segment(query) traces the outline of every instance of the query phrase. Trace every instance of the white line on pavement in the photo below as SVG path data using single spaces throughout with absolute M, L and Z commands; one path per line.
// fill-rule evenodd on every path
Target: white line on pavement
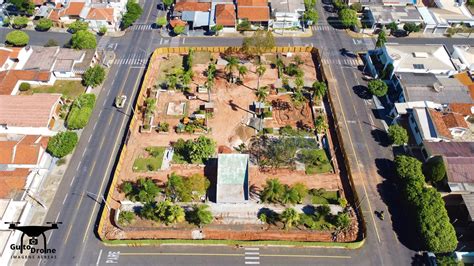
M 98 258 L 96 264 L 97 265 L 99 265 L 100 261 L 100 260 L 102 253 L 103 250 L 101 249 L 99 253 Z
M 257 251 L 260 249 L 258 248 L 250 247 L 246 247 L 245 250 L 252 250 Z
M 259 257 L 245 257 L 246 260 L 259 260 Z
M 245 255 L 258 255 L 261 253 L 257 252 L 245 252 Z
M 64 199 L 62 204 L 64 205 L 66 200 L 68 196 L 68 195 L 67 193 Z M 58 213 L 58 215 L 59 215 L 59 214 Z
M 258 261 L 245 261 L 245 264 L 256 264 L 257 265 L 261 263 Z

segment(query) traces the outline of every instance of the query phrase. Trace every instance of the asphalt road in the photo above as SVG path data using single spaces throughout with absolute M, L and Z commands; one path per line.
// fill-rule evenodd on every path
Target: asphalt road
M 145 67 L 144 62 L 155 48 L 167 46 L 239 46 L 242 38 L 162 38 L 155 29 L 133 30 L 119 38 L 104 37 L 98 45 L 115 50 L 117 61 L 110 69 L 108 77 L 100 94 L 91 121 L 84 131 L 45 221 L 61 221 L 60 229 L 48 233 L 48 246 L 58 249 L 57 259 L 44 261 L 28 260 L 28 265 L 48 264 L 61 265 L 85 265 L 114 263 L 136 265 L 233 265 L 253 261 L 268 265 L 408 265 L 414 252 L 407 248 L 408 244 L 400 242 L 407 233 L 403 229 L 403 210 L 397 209 L 397 193 L 386 179 L 390 177 L 392 155 L 389 148 L 380 145 L 383 139 L 382 126 L 375 116 L 373 103 L 359 92 L 365 86 L 353 58 L 340 54 L 339 48 L 345 48 L 351 51 L 363 51 L 373 47 L 372 40 L 354 40 L 341 31 L 323 26 L 314 37 L 308 38 L 285 37 L 276 39 L 279 46 L 312 45 L 321 48 L 323 60 L 329 64 L 330 71 L 338 82 L 338 99 L 343 107 L 344 119 L 351 137 L 350 143 L 359 161 L 358 173 L 364 177 L 366 194 L 361 205 L 368 221 L 368 238 L 364 247 L 358 250 L 314 248 L 260 247 L 257 251 L 224 246 L 196 247 L 192 246 L 130 247 L 108 247 L 103 245 L 94 233 L 100 207 L 100 196 L 104 194 L 131 112 L 132 101 L 127 101 L 127 107 L 122 112 L 113 107 L 114 96 L 125 94 L 130 99 L 134 99 Z M 52 38 L 63 44 L 68 42 L 70 34 L 29 32 L 31 44 L 40 45 Z M 388 42 L 407 43 L 445 43 L 448 47 L 454 44 L 466 44 L 466 39 L 422 39 L 400 38 Z M 151 24 L 156 20 L 156 1 L 145 1 L 145 15 L 136 23 Z M 373 217 L 372 210 L 387 210 L 387 219 L 380 221 Z M 323 19 L 321 25 L 325 26 L 326 14 L 320 10 Z M 6 30 L 1 29 L 0 36 L 3 40 Z

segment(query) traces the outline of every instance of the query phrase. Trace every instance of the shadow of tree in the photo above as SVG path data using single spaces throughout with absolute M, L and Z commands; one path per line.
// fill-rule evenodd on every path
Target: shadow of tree
M 384 147 L 389 147 L 391 143 L 390 138 L 389 140 L 388 134 L 384 131 L 380 129 L 373 129 L 371 132 L 371 134 L 375 141 L 377 141 L 379 145 L 383 146 Z
M 367 87 L 362 85 L 356 85 L 358 86 L 354 86 L 353 89 L 354 93 L 362 99 L 364 99 L 368 100 L 372 98 L 372 94 L 369 92 Z

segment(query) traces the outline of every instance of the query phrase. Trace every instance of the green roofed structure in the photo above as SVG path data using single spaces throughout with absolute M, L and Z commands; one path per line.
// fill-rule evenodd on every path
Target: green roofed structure
M 216 203 L 239 203 L 248 200 L 248 166 L 249 158 L 248 154 L 218 154 L 218 161 L 217 174 Z

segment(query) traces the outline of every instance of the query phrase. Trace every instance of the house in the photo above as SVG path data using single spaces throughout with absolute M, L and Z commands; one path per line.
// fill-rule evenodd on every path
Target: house
M 183 21 L 185 21 L 189 24 L 191 28 L 197 28 L 208 27 L 210 18 L 211 8 L 211 2 L 190 2 L 186 1 L 184 2 L 177 2 L 173 9 L 173 18 L 179 18 Z
M 51 136 L 56 134 L 56 122 L 59 118 L 60 102 L 61 95 L 57 94 L 35 94 L 31 95 L 0 95 L 0 134 L 25 134 L 47 136 Z
M 27 223 L 29 218 L 30 212 L 32 206 L 30 202 L 23 200 L 5 199 L 0 199 L 0 212 L 2 215 L 0 218 L 0 238 L 1 242 L 0 251 L 0 265 L 10 265 L 10 261 L 14 254 L 16 254 L 15 250 L 11 249 L 11 245 L 14 245 L 19 243 L 22 232 L 17 230 L 13 230 L 9 229 L 9 223 L 14 221 L 23 224 Z M 0 184 L 0 188 L 2 187 Z
M 5 170 L 24 169 L 32 169 L 45 168 L 46 162 L 52 158 L 46 153 L 47 145 L 49 138 L 38 135 L 7 135 L 7 137 L 0 137 L 0 167 Z
M 272 26 L 274 29 L 297 28 L 301 28 L 302 26 L 300 21 L 300 17 L 302 16 L 305 11 L 304 1 L 300 0 L 289 1 L 275 0 L 271 0 L 271 12 L 273 20 Z
M 382 28 L 380 27 L 385 26 L 393 22 L 395 22 L 399 27 L 401 29 L 405 23 L 412 23 L 419 24 L 423 23 L 423 18 L 416 7 L 411 5 L 403 6 L 391 6 L 371 5 L 364 8 L 364 17 L 363 21 L 367 27 L 372 28 L 373 30 L 377 27 Z
M 241 23 L 242 21 L 246 21 L 250 22 L 252 26 L 257 27 L 263 26 L 268 28 L 270 19 L 270 11 L 269 7 L 268 0 L 237 0 L 237 13 L 238 23 Z
M 248 164 L 249 162 L 249 154 L 219 154 L 217 158 L 217 171 L 216 194 L 216 203 L 240 203 L 248 200 L 249 196 L 248 180 L 249 168 Z
M 431 73 L 439 75 L 445 75 L 449 76 L 455 74 L 457 70 L 451 59 L 451 57 L 444 45 L 411 45 L 387 44 L 383 47 L 369 51 L 366 55 L 366 71 L 370 72 L 375 77 L 382 77 L 385 79 L 390 79 L 394 73 Z
M 453 46 L 454 52 L 453 50 L 452 56 L 453 60 L 459 71 L 470 71 L 474 73 L 474 45 L 470 46 L 466 45 L 455 45 Z
M 24 65 L 33 52 L 28 45 L 27 47 L 0 47 L 0 71 L 4 71 L 12 69 L 22 69 Z
M 223 27 L 223 31 L 226 32 L 231 32 L 235 31 L 236 27 L 236 12 L 235 5 L 231 3 L 231 4 L 224 3 L 224 4 L 218 3 L 220 4 L 214 4 L 213 2 L 213 12 L 215 14 L 214 19 L 214 24 L 209 26 L 218 25 L 222 25 Z
M 472 99 L 474 100 L 474 73 L 472 72 L 463 72 L 461 73 L 455 74 L 454 77 L 455 78 L 464 85 L 468 88 L 471 98 Z
M 56 79 L 51 73 L 47 71 L 33 70 L 9 70 L 0 72 L 0 95 L 15 95 L 18 93 L 20 84 L 23 83 L 27 83 L 33 85 L 53 85 Z
M 84 21 L 89 23 L 89 28 L 94 31 L 99 32 L 102 27 L 105 27 L 109 31 L 119 31 L 120 27 L 119 18 L 116 9 L 109 7 L 93 7 L 88 9 L 87 15 L 84 16 Z
M 426 1 L 428 5 L 418 7 L 418 9 L 423 18 L 424 29 L 424 33 L 443 34 L 447 31 L 448 28 L 459 25 L 459 24 L 474 25 L 474 19 L 473 15 L 466 5 L 466 1 L 435 0 L 437 1 Z

